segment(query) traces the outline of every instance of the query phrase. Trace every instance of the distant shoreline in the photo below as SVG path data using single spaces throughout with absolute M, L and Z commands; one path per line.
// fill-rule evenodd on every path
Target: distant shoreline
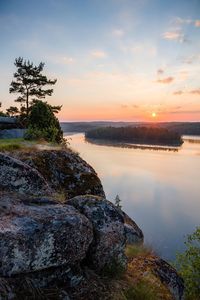
M 109 127 L 99 128 L 90 130 L 85 133 L 85 137 L 89 139 L 101 140 L 106 141 L 110 143 L 118 143 L 127 145 L 140 146 L 146 145 L 146 147 L 154 146 L 157 147 L 164 147 L 162 146 L 171 147 L 178 147 L 182 145 L 183 141 L 180 134 L 169 130 L 165 128 L 147 127 L 142 127 L 144 126 L 138 127 L 113 127 Z
M 101 146 L 116 147 L 133 149 L 150 150 L 158 150 L 178 152 L 181 146 L 174 146 L 158 145 L 136 144 L 128 143 L 116 142 L 105 140 L 100 140 L 96 139 L 88 138 L 85 137 L 85 141 L 89 143 Z

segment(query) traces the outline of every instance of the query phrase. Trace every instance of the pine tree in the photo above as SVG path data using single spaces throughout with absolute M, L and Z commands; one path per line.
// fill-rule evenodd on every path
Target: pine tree
M 120 209 L 122 208 L 121 201 L 122 201 L 119 197 L 119 195 L 116 195 L 115 202 L 115 206 Z
M 19 114 L 19 112 L 18 108 L 14 106 L 11 106 L 7 109 L 6 110 L 7 114 L 10 116 L 15 116 Z
M 29 116 L 30 108 L 34 101 L 43 99 L 47 96 L 51 96 L 53 92 L 53 89 L 43 89 L 48 85 L 54 85 L 57 81 L 56 79 L 52 80 L 49 79 L 44 75 L 42 73 L 45 64 L 41 62 L 38 66 L 34 66 L 32 62 L 24 60 L 22 57 L 15 59 L 15 65 L 17 70 L 14 74 L 14 80 L 11 82 L 9 91 L 12 93 L 17 93 L 21 95 L 14 101 L 21 103 L 21 105 L 24 109 L 26 116 Z M 62 107 L 56 107 L 57 111 Z

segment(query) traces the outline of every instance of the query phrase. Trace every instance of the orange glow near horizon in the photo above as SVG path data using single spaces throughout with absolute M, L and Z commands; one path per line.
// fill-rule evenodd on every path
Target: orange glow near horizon
M 117 121 L 134 122 L 175 122 L 173 121 L 182 122 L 194 122 L 200 120 L 200 113 L 192 114 L 189 112 L 184 111 L 181 113 L 173 113 L 166 111 L 160 111 L 159 113 L 153 112 L 145 111 L 139 108 L 138 110 L 126 109 L 120 109 L 117 107 L 114 108 L 110 106 L 106 107 L 102 103 L 102 107 L 100 106 L 94 108 L 84 107 L 80 107 L 76 111 L 74 108 L 68 109 L 63 108 L 58 115 L 59 121 L 73 122 L 108 121 L 114 121 L 119 122 Z
M 153 117 L 151 118 L 156 118 L 157 116 L 158 115 L 154 112 L 152 112 L 151 116 Z

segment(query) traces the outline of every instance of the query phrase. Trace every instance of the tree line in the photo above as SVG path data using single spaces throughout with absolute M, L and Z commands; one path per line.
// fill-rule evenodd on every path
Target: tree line
M 142 127 L 106 127 L 90 130 L 85 134 L 86 138 L 100 139 L 121 142 L 133 143 L 146 144 L 169 145 L 181 145 L 183 142 L 180 135 L 178 133 L 167 130 L 169 129 L 154 127 L 146 127 L 140 126 Z

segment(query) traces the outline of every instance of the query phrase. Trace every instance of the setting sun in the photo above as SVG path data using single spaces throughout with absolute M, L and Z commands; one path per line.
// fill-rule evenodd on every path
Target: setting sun
M 151 116 L 154 118 L 158 115 L 154 112 L 152 112 Z

